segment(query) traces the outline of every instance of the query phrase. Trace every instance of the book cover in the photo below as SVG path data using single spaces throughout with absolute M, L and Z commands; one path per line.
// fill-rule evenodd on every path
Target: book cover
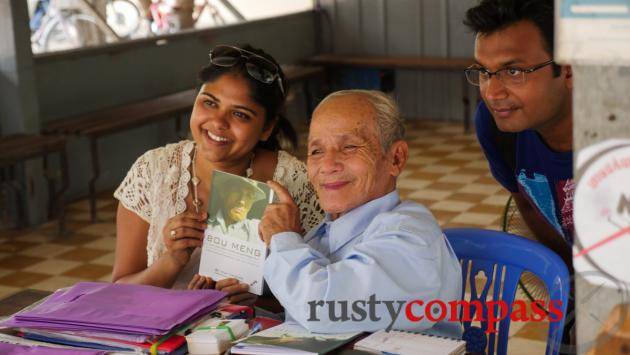
M 263 284 L 263 266 L 266 255 L 266 248 L 258 233 L 258 227 L 266 206 L 273 200 L 273 192 L 266 184 L 247 178 L 215 170 L 213 174 L 208 207 L 208 226 L 205 232 L 200 261 L 199 274 L 211 277 L 215 280 L 233 278 L 250 285 L 249 292 L 262 296 Z
M 388 353 L 402 355 L 413 355 L 418 353 L 418 349 L 422 349 L 422 354 L 433 355 L 459 355 L 465 353 L 466 342 L 464 340 L 431 334 L 402 331 L 393 330 L 389 332 L 380 330 L 359 341 L 354 345 L 354 349 L 375 353 Z
M 306 329 L 295 323 L 284 323 L 255 334 L 235 344 L 230 351 L 234 354 L 264 354 L 287 353 L 287 350 L 294 350 L 290 353 L 309 354 L 324 354 L 344 345 L 356 337 L 361 333 L 329 334 L 310 333 Z

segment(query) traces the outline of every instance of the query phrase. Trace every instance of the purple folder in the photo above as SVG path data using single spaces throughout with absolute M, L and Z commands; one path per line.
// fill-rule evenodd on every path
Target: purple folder
M 133 334 L 162 335 L 183 324 L 188 323 L 213 310 L 227 294 L 216 290 L 175 290 L 143 285 L 119 284 L 91 282 L 81 282 L 68 289 L 59 290 L 35 307 L 18 313 L 4 322 L 0 322 L 0 326 L 11 327 L 39 328 L 75 331 L 83 330 Z
M 0 342 L 0 354 L 7 355 L 22 355 L 26 354 L 49 355 L 104 355 L 108 353 L 106 351 L 83 349 L 70 349 L 56 348 L 41 346 L 31 346 L 3 343 Z

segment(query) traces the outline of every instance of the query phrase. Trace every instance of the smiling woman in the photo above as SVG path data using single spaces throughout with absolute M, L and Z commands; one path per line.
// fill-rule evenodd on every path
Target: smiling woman
M 307 181 L 305 164 L 279 148 L 278 137 L 281 133 L 292 139 L 296 136 L 288 121 L 279 114 L 285 101 L 286 85 L 281 68 L 273 58 L 262 51 L 249 47 L 216 46 L 210 53 L 210 62 L 199 74 L 201 85 L 193 107 L 190 124 L 193 141 L 186 140 L 147 152 L 136 161 L 115 193 L 118 200 L 116 255 L 113 272 L 113 281 L 179 288 L 206 288 L 219 281 L 216 286 L 231 294 L 230 302 L 255 302 L 255 296 L 247 293 L 247 284 L 237 284 L 231 280 L 210 280 L 196 275 L 207 215 L 212 173 L 215 169 L 261 181 L 276 180 L 287 188 L 300 207 L 303 230 L 307 231 L 319 222 L 323 215 L 312 187 Z M 237 218 L 239 208 L 225 211 Z

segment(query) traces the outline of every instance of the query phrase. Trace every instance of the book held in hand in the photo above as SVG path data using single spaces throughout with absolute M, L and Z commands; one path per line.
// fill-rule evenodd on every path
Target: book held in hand
M 465 353 L 465 341 L 460 339 L 427 334 L 393 330 L 388 333 L 384 330 L 380 330 L 355 343 L 354 349 L 365 351 L 370 353 L 381 354 L 385 353 L 401 355 L 413 355 L 417 354 L 434 355 L 457 355 Z
M 286 355 L 293 354 L 297 355 L 320 354 L 324 354 L 342 346 L 357 337 L 360 333 L 330 334 L 309 333 L 306 329 L 295 323 L 284 323 L 247 337 L 234 345 L 231 349 L 231 354 L 281 354 Z
M 266 255 L 266 247 L 259 236 L 258 227 L 266 206 L 273 200 L 273 192 L 266 184 L 247 178 L 215 170 L 212 177 L 211 191 L 208 201 L 208 219 L 201 254 L 199 274 L 210 277 L 217 281 L 226 278 L 235 278 L 241 282 L 249 284 L 249 292 L 262 296 L 263 284 L 263 266 Z

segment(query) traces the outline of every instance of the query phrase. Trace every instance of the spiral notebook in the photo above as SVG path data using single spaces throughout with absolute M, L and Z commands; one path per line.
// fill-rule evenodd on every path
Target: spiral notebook
M 427 334 L 392 330 L 388 332 L 380 330 L 359 341 L 354 345 L 354 349 L 380 354 L 413 355 L 411 354 L 436 355 L 455 355 L 464 354 L 466 344 L 464 340 Z

